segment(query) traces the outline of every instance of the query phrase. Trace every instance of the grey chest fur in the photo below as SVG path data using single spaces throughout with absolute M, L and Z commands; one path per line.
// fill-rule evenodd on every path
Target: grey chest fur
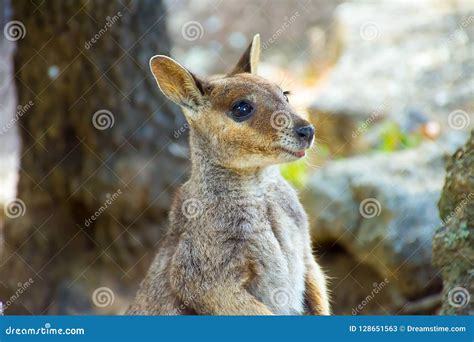
M 249 291 L 259 300 L 268 306 L 275 314 L 286 315 L 302 314 L 304 310 L 304 284 L 305 272 L 304 253 L 307 243 L 306 222 L 300 219 L 298 211 L 303 209 L 299 207 L 290 206 L 279 198 L 279 202 L 275 200 L 271 194 L 264 199 L 265 210 L 261 210 L 257 218 L 259 233 L 251 247 L 252 257 L 256 259 L 256 275 L 250 284 Z

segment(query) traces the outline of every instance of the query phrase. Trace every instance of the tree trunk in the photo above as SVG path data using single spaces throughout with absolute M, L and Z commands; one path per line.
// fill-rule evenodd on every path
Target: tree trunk
M 170 44 L 166 30 L 164 4 L 154 0 L 128 1 L 99 1 L 55 0 L 42 2 L 17 1 L 13 3 L 15 19 L 23 23 L 26 30 L 25 38 L 19 40 L 16 61 L 16 75 L 20 105 L 33 103 L 21 117 L 20 124 L 23 145 L 18 193 L 21 215 L 8 221 L 5 230 L 6 254 L 3 259 L 0 279 L 8 287 L 0 290 L 0 299 L 8 299 L 21 287 L 24 292 L 9 303 L 6 313 L 62 314 L 77 313 L 118 313 L 126 304 L 126 298 L 133 294 L 153 255 L 154 248 L 159 239 L 173 188 L 179 184 L 187 170 L 185 139 L 173 133 L 185 120 L 158 92 L 148 66 L 148 59 L 155 54 L 169 54 Z M 98 297 L 102 292 L 108 296 L 106 306 Z

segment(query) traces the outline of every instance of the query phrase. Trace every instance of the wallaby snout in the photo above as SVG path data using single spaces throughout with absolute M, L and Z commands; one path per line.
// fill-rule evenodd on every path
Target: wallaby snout
M 311 145 L 313 141 L 315 132 L 315 129 L 313 125 L 306 125 L 302 126 L 296 127 L 295 131 L 298 136 L 302 141 L 306 142 L 307 146 Z

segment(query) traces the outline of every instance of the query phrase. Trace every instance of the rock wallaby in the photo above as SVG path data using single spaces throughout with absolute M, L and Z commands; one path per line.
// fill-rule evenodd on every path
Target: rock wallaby
M 158 55 L 151 58 L 150 67 L 161 91 L 171 100 L 181 106 L 190 127 L 190 145 L 192 168 L 190 178 L 176 193 L 169 216 L 170 225 L 158 248 L 158 252 L 133 302 L 126 313 L 133 315 L 273 315 L 329 315 L 330 311 L 325 276 L 313 256 L 306 214 L 294 190 L 280 175 L 277 164 L 294 161 L 305 156 L 305 152 L 314 142 L 314 126 L 294 112 L 288 101 L 287 92 L 256 74 L 260 50 L 260 37 L 256 35 L 234 69 L 225 76 L 215 76 L 206 80 L 199 78 L 169 57 Z

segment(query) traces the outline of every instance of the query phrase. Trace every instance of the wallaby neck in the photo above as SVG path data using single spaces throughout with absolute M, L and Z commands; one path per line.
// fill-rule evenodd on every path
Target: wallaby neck
M 191 130 L 190 137 L 190 145 L 192 168 L 190 180 L 197 188 L 202 188 L 206 191 L 210 191 L 218 193 L 235 191 L 240 192 L 247 189 L 251 189 L 257 191 L 279 173 L 277 168 L 273 166 L 259 168 L 239 169 L 235 169 L 224 166 L 216 155 L 209 149 L 210 143 Z

